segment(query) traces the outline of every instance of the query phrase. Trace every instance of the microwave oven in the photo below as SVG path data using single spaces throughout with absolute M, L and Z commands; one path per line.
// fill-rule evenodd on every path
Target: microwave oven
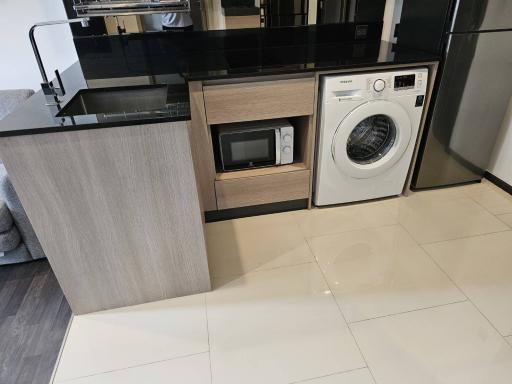
M 218 125 L 216 132 L 217 149 L 220 160 L 220 166 L 223 171 L 230 171 L 251 168 L 287 164 L 293 163 L 294 153 L 294 127 L 285 119 L 270 120 L 244 123 L 237 123 Z

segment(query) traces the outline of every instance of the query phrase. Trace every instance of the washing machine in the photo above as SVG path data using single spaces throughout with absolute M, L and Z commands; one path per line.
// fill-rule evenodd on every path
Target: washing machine
M 353 202 L 380 198 L 401 194 L 408 174 L 418 134 L 425 98 L 428 76 L 428 68 L 416 68 L 412 69 L 360 74 L 348 74 L 322 77 L 321 84 L 320 124 L 318 134 L 317 157 L 315 175 L 314 204 L 318 206 Z

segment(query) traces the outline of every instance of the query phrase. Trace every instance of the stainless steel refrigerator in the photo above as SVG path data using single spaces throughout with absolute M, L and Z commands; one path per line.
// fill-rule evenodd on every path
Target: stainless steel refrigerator
M 443 186 L 479 181 L 488 167 L 495 141 L 512 95 L 512 0 L 458 0 L 451 3 L 451 12 L 448 17 L 446 34 L 441 45 L 444 49 L 444 58 L 433 105 L 427 118 L 426 132 L 421 143 L 420 153 L 412 182 L 413 188 L 419 189 Z

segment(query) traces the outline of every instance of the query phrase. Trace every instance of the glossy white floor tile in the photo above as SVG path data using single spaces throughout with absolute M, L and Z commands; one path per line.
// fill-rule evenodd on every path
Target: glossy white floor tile
M 415 240 L 421 244 L 477 235 L 501 231 L 509 229 L 510 228 L 470 198 L 448 199 L 435 199 L 419 198 L 414 196 L 400 199 L 401 207 L 400 205 L 399 221 Z
M 425 249 L 436 261 L 441 267 L 503 335 L 512 335 L 512 231 L 498 233 L 451 241 L 425 245 Z
M 209 350 L 204 295 L 190 296 L 84 315 L 74 317 L 67 337 L 55 378 L 56 382 L 64 380 L 146 364 L 207 351 Z
M 161 362 L 153 363 L 91 376 L 81 378 L 66 382 L 73 384 L 139 384 L 143 383 L 154 384 L 167 384 L 171 383 L 188 384 L 210 384 L 211 382 L 209 359 L 208 353 L 204 353 L 195 355 L 173 359 Z
M 356 370 L 322 377 L 310 380 L 302 381 L 299 383 L 308 384 L 375 384 L 375 383 L 368 369 L 366 368 Z
M 311 247 L 346 318 L 350 322 L 465 300 L 464 296 L 435 264 L 423 250 L 401 226 L 390 226 L 317 237 L 310 240 Z
M 280 214 L 266 215 L 206 224 L 206 232 L 208 255 L 211 273 L 215 277 L 234 276 L 241 275 L 253 271 L 314 261 L 313 257 L 293 217 L 293 213 L 284 213 Z
M 465 193 L 483 207 L 495 215 L 508 213 L 512 213 L 512 196 L 485 179 L 481 184 L 470 185 L 465 188 Z
M 288 383 L 364 367 L 364 362 L 349 330 L 315 262 L 300 265 L 252 273 L 229 282 L 219 281 L 215 284 L 218 288 L 207 294 L 207 307 L 213 384 L 245 383 Z
M 508 384 L 512 382 L 512 349 L 479 312 L 469 302 L 465 302 L 366 321 L 350 325 L 378 384 L 489 384 Z
M 215 289 L 210 293 L 75 317 L 65 344 L 54 382 L 89 384 L 143 383 L 226 384 L 236 383 L 315 384 L 512 384 L 512 213 L 509 209 L 509 198 L 488 182 L 482 184 L 414 193 L 409 196 L 367 203 L 292 212 L 206 224 L 210 268 Z M 343 317 L 349 321 L 358 345 Z
M 317 208 L 310 210 L 303 210 L 294 212 L 294 214 L 303 234 L 307 237 L 312 237 L 343 232 L 360 229 L 376 227 L 389 225 L 397 223 L 398 209 L 399 200 L 396 198 L 379 201 L 335 207 Z
M 498 215 L 497 217 L 502 221 L 507 224 L 511 229 L 512 227 L 512 214 L 506 214 L 502 215 Z
M 473 184 L 469 185 L 459 186 L 454 186 L 436 189 L 421 190 L 413 192 L 407 196 L 407 199 L 415 199 L 428 200 L 432 202 L 436 202 L 445 201 L 469 197 L 468 190 Z M 400 200 L 403 200 L 403 196 Z

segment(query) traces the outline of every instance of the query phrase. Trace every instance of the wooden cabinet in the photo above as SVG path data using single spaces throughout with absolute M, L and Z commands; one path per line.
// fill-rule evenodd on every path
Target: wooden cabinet
M 252 79 L 230 80 L 226 83 L 208 83 L 190 82 L 191 112 L 192 120 L 191 124 L 192 152 L 194 159 L 203 210 L 208 211 L 221 210 L 295 200 L 307 199 L 310 203 L 314 151 L 315 123 L 316 78 L 312 73 L 293 78 L 288 77 Z M 216 172 L 212 138 L 212 125 L 235 122 L 275 119 L 276 118 L 287 118 L 294 127 L 295 149 L 294 164 L 229 172 Z
M 6 168 L 69 303 L 75 314 L 137 304 L 211 290 L 202 218 L 192 163 L 188 130 L 185 122 L 168 123 L 61 132 L 0 138 L 0 147 Z
M 215 185 L 218 209 L 226 209 L 256 205 L 272 203 L 293 200 L 308 199 L 309 195 L 309 180 L 311 172 L 308 170 L 299 170 L 297 171 L 276 173 L 263 175 L 252 177 L 244 177 L 225 180 L 216 180 Z
M 204 100 L 208 124 L 216 124 L 269 119 L 307 115 L 312 115 L 314 110 L 315 82 L 314 77 L 302 78 L 247 82 L 242 82 L 233 84 L 213 85 L 204 86 Z
M 214 187 L 214 181 L 216 176 L 214 155 L 213 151 L 211 135 L 209 126 L 207 125 L 203 94 L 203 87 L 200 81 L 189 82 L 189 89 L 190 107 L 192 119 L 189 124 L 189 131 L 193 161 L 201 203 L 201 207 L 203 211 L 212 211 L 217 210 L 217 205 Z

